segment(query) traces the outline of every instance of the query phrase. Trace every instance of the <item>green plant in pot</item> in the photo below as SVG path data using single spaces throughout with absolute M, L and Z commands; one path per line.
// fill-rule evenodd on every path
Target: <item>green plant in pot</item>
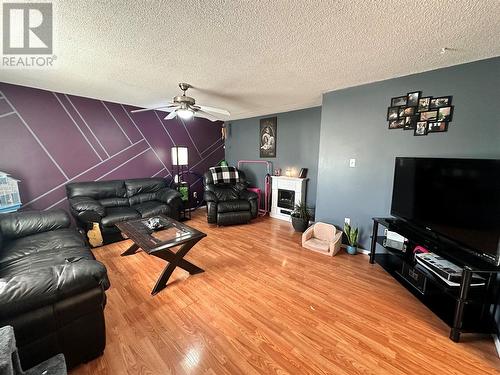
M 344 233 L 346 234 L 348 242 L 347 250 L 348 254 L 349 254 L 353 255 L 357 253 L 357 247 L 358 235 L 359 233 L 358 228 L 354 228 L 349 225 L 349 224 L 345 223 L 344 226 Z
M 311 219 L 311 214 L 310 209 L 305 202 L 300 202 L 295 205 L 294 209 L 291 214 L 292 225 L 296 232 L 304 232 L 308 228 L 310 219 Z

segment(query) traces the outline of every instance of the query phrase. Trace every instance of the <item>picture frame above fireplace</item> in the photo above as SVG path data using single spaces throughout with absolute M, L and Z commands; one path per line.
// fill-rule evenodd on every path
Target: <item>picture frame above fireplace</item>
M 260 151 L 260 158 L 272 158 L 276 157 L 277 130 L 277 117 L 272 117 L 270 118 L 265 118 L 260 120 L 260 137 L 259 141 Z

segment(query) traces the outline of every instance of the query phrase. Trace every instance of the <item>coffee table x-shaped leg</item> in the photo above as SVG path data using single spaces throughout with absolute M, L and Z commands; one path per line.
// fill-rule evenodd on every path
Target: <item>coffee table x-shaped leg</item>
M 151 293 L 153 296 L 166 287 L 169 279 L 176 267 L 180 267 L 188 272 L 192 275 L 204 272 L 204 270 L 183 258 L 201 238 L 197 238 L 189 241 L 180 246 L 177 252 L 174 252 L 167 248 L 150 252 L 148 254 L 162 259 L 168 262 L 168 265 L 164 268 Z M 135 254 L 139 247 L 135 242 L 132 246 L 120 255 L 126 256 Z

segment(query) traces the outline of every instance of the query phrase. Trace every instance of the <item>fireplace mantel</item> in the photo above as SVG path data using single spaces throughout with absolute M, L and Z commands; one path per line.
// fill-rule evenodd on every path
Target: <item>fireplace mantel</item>
M 272 176 L 272 199 L 270 216 L 276 218 L 288 221 L 290 220 L 290 215 L 293 210 L 293 207 L 300 202 L 306 200 L 306 184 L 307 178 L 303 178 L 283 176 Z
M 273 181 L 275 179 L 279 180 L 283 179 L 284 180 L 291 180 L 304 181 L 309 179 L 307 178 L 292 177 L 284 176 L 272 176 Z

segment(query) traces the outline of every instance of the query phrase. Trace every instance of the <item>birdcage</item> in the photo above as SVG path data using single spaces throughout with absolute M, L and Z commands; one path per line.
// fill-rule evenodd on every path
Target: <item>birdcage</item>
M 21 207 L 21 203 L 19 191 L 18 186 L 19 181 L 11 177 L 7 174 L 0 171 L 0 213 L 12 212 L 16 211 Z

